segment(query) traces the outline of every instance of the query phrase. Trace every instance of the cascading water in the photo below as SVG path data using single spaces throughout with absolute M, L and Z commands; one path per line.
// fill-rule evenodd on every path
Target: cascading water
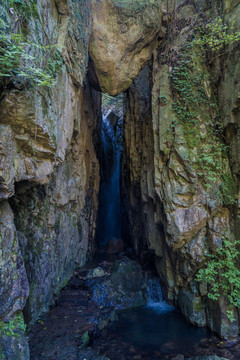
M 165 301 L 163 300 L 162 291 L 159 279 L 157 278 L 147 278 L 147 306 L 145 307 L 149 308 L 158 313 L 166 313 L 170 311 L 176 310 Z
M 131 349 L 134 347 L 136 354 L 140 354 L 143 359 L 151 360 L 169 358 L 168 353 L 188 353 L 189 348 L 196 346 L 201 339 L 207 335 L 206 329 L 199 329 L 186 322 L 185 318 L 178 311 L 163 300 L 161 286 L 158 278 L 147 272 L 145 277 L 147 305 L 123 311 L 118 314 L 118 321 L 112 322 L 106 330 L 106 348 L 104 351 L 112 359 L 116 359 L 116 354 L 120 351 L 118 358 L 131 359 L 128 349 L 124 355 L 126 347 Z M 121 158 L 123 146 L 122 142 L 123 134 L 123 116 L 116 106 L 112 104 L 112 97 L 106 105 L 102 107 L 102 116 L 99 152 L 98 155 L 101 168 L 100 172 L 101 178 L 99 197 L 99 207 L 96 237 L 98 248 L 101 254 L 99 258 L 103 257 L 105 260 L 105 250 L 110 254 L 117 254 L 109 251 L 109 240 L 114 239 L 121 239 L 121 205 L 120 182 Z M 101 288 L 103 295 L 107 298 L 109 289 L 107 289 L 107 294 L 104 293 L 105 289 Z M 113 349 L 109 348 L 111 342 Z
M 182 315 L 173 307 L 169 305 L 163 300 L 161 286 L 158 278 L 153 278 L 147 274 L 146 277 L 147 290 L 146 294 L 147 298 L 147 306 L 132 309 L 119 313 L 119 320 L 111 324 L 107 331 L 107 339 L 106 348 L 109 349 L 111 344 L 116 344 L 115 354 L 119 347 L 124 350 L 124 347 L 129 346 L 133 352 L 133 354 L 135 349 L 136 354 L 141 355 L 141 359 L 153 360 L 162 359 L 170 359 L 169 354 L 189 354 L 194 347 L 197 349 L 199 342 L 207 336 L 207 330 L 198 328 L 188 323 Z M 111 353 L 107 353 L 111 359 Z M 133 358 L 125 356 L 127 359 Z
M 100 157 L 101 167 L 101 178 L 99 198 L 99 210 L 98 219 L 97 236 L 96 236 L 98 245 L 100 250 L 104 249 L 110 239 L 121 239 L 121 218 L 120 195 L 120 162 L 122 151 L 122 130 L 123 118 L 110 110 L 106 114 L 102 116 L 101 131 L 101 153 Z

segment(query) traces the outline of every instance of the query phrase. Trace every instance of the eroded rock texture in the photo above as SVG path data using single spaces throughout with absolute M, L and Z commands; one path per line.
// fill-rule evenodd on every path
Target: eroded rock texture
M 100 95 L 89 88 L 86 73 L 88 58 L 88 45 L 91 27 L 89 1 L 44 1 L 38 0 L 35 11 L 28 20 L 28 39 L 41 45 L 56 44 L 61 51 L 62 63 L 56 71 L 56 85 L 51 88 L 11 84 L 1 93 L 0 112 L 0 235 L 1 246 L 0 269 L 0 292 L 1 296 L 0 325 L 6 329 L 11 323 L 17 313 L 24 309 L 25 319 L 29 324 L 35 322 L 40 314 L 48 309 L 53 298 L 69 279 L 76 265 L 82 266 L 93 249 L 99 181 L 99 167 L 95 152 L 93 133 L 100 114 Z M 8 347 L 4 337 L 0 343 L 6 343 L 1 349 L 6 359 L 22 359 L 27 360 L 28 356 L 26 347 L 16 345 L 24 340 L 13 335 Z M 42 57 L 43 65 L 45 60 L 40 47 L 35 57 Z
M 161 9 L 160 2 L 153 0 L 129 1 L 113 0 L 97 0 L 92 2 L 93 29 L 90 42 L 90 54 L 101 90 L 114 96 L 126 90 L 130 85 L 139 72 L 146 64 L 150 60 L 157 35 L 160 34 L 162 13 Z
M 180 308 L 190 321 L 200 326 L 207 325 L 222 336 L 235 336 L 238 332 L 238 321 L 231 324 L 226 316 L 227 302 L 223 299 L 218 303 L 208 301 L 206 295 L 208 290 L 195 281 L 196 272 L 205 263 L 205 256 L 215 248 L 221 246 L 222 238 L 235 231 L 235 235 L 239 238 L 239 211 L 235 201 L 229 201 L 237 196 L 238 159 L 239 71 L 238 51 L 232 47 L 221 61 L 215 59 L 210 68 L 205 66 L 200 53 L 194 54 L 195 49 L 191 50 L 189 36 L 194 27 L 195 14 L 204 10 L 204 3 L 188 4 L 181 3 L 176 9 L 175 18 L 171 24 L 175 30 L 167 42 L 160 42 L 155 52 L 153 64 L 142 71 L 127 92 L 125 123 L 125 146 L 123 194 L 128 194 L 128 202 L 124 205 L 130 220 L 130 230 L 133 246 L 140 255 L 155 253 L 154 261 L 165 290 L 167 298 Z M 191 79 L 201 75 L 204 79 L 202 87 L 207 99 L 218 89 L 219 107 L 214 109 L 209 100 L 199 101 L 195 115 L 198 120 L 190 125 L 177 116 L 185 111 L 176 107 L 181 88 L 186 85 L 183 74 L 176 91 L 174 84 L 178 75 L 171 72 L 181 63 L 186 45 L 193 57 L 191 65 Z M 219 140 L 213 134 L 217 115 L 224 124 L 227 141 L 230 147 L 230 157 L 211 152 L 220 147 Z M 232 23 L 240 10 L 238 2 L 232 5 L 222 2 Z M 211 166 L 206 166 L 208 159 L 213 157 L 223 165 L 216 176 L 211 177 Z M 232 184 L 232 194 L 224 194 L 224 189 L 230 189 Z M 218 11 L 220 6 L 212 9 L 214 13 Z M 204 164 L 206 171 L 201 172 Z M 200 138 L 196 143 L 194 137 Z M 222 68 L 225 74 L 222 78 Z
M 69 279 L 75 266 L 83 266 L 93 251 L 99 188 L 99 165 L 95 150 L 97 124 L 100 114 L 100 94 L 90 88 L 86 74 L 90 56 L 90 69 L 91 83 L 97 88 L 114 95 L 126 90 L 125 137 L 122 184 L 123 188 L 124 210 L 129 220 L 129 233 L 135 250 L 141 258 L 152 257 L 164 287 L 166 297 L 181 309 L 190 321 L 200 326 L 207 325 L 222 336 L 235 336 L 238 331 L 238 314 L 232 325 L 226 316 L 227 302 L 223 298 L 216 304 L 206 299 L 207 288 L 195 281 L 196 272 L 205 263 L 205 257 L 211 250 L 221 246 L 223 234 L 233 233 L 239 238 L 240 224 L 238 198 L 240 167 L 239 157 L 240 125 L 240 84 L 239 49 L 233 44 L 223 56 L 210 59 L 207 67 L 198 48 L 193 46 L 191 65 L 192 78 L 202 82 L 202 92 L 194 122 L 190 124 L 177 120 L 176 102 L 181 86 L 173 88 L 172 69 L 181 63 L 181 53 L 188 44 L 196 24 L 196 18 L 211 5 L 206 16 L 222 14 L 239 29 L 239 0 L 210 2 L 206 1 L 150 1 L 94 0 L 90 1 L 58 0 L 54 1 L 38 0 L 35 8 L 24 25 L 29 41 L 45 46 L 56 44 L 60 50 L 62 62 L 56 70 L 56 84 L 53 88 L 31 87 L 14 81 L 1 88 L 0 117 L 0 325 L 2 329 L 24 311 L 26 321 L 32 323 L 48 308 L 54 297 Z M 0 337 L 0 349 L 6 358 L 27 359 L 29 355 L 22 331 L 19 339 L 12 335 L 7 343 L 3 333 Z M 229 147 L 224 154 L 215 150 L 221 145 L 216 135 L 220 122 L 222 137 Z M 210 165 L 210 172 L 203 167 L 208 158 L 212 161 L 214 156 L 217 164 L 222 164 L 217 174 Z M 47 66 L 43 50 L 35 47 L 35 56 L 42 59 L 41 67 Z M 16 32 L 17 12 L 12 18 L 11 29 Z M 170 13 L 162 16 L 162 8 Z M 217 104 L 211 103 L 213 93 Z M 198 137 L 197 147 L 193 138 Z

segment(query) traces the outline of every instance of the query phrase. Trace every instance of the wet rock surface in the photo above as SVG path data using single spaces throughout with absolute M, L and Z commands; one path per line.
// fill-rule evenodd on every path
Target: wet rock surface
M 98 321 L 105 313 L 99 309 L 95 303 L 89 299 L 89 292 L 80 288 L 76 289 L 70 285 L 61 291 L 59 298 L 56 299 L 56 306 L 52 308 L 46 316 L 41 318 L 33 328 L 29 336 L 31 356 L 32 360 L 43 359 L 61 360 L 70 359 L 81 359 L 86 353 L 80 348 L 88 345 L 99 334 Z M 87 359 L 93 359 L 92 354 L 89 353 Z
M 137 262 L 126 257 L 115 261 L 112 267 L 112 271 L 110 276 L 104 279 L 91 282 L 87 282 L 91 289 L 91 298 L 100 306 L 112 306 L 118 309 L 124 309 L 144 305 L 146 304 L 146 300 L 144 296 L 145 285 L 141 267 Z
M 55 304 L 47 315 L 39 319 L 32 329 L 29 338 L 31 353 L 31 359 L 36 360 L 47 359 L 52 360 L 57 359 L 61 360 L 70 359 L 93 359 L 104 360 L 105 357 L 97 355 L 97 349 L 93 350 L 82 350 L 90 344 L 100 335 L 100 331 L 107 327 L 111 321 L 117 321 L 117 315 L 115 309 L 130 308 L 137 305 L 141 305 L 146 303 L 144 296 L 144 284 L 141 266 L 137 262 L 126 257 L 124 257 L 113 262 L 105 261 L 94 268 L 89 268 L 76 270 L 73 277 L 55 300 Z M 100 298 L 97 297 L 101 294 Z
M 134 360 L 132 359 L 141 360 L 211 360 L 239 360 L 240 356 L 240 347 L 226 351 L 219 349 L 217 345 L 219 339 L 215 338 L 213 339 L 207 339 L 205 342 L 205 349 L 200 342 L 195 348 L 189 348 L 187 352 L 183 354 L 180 354 L 175 350 L 171 341 L 169 341 L 161 351 L 154 350 L 152 351 L 145 351 L 134 346 L 131 342 L 122 341 L 116 333 L 112 333 L 109 337 L 109 332 L 105 329 L 93 345 L 93 348 L 113 360 Z
M 158 351 L 153 347 L 151 351 L 144 349 L 133 344 L 131 337 L 126 341 L 118 334 L 118 319 L 121 315 L 122 310 L 117 313 L 115 309 L 129 308 L 133 306 L 131 291 L 142 291 L 144 300 L 145 286 L 141 267 L 136 261 L 124 256 L 114 260 L 101 261 L 97 266 L 83 269 L 77 269 L 66 287 L 61 291 L 49 313 L 39 319 L 32 329 L 29 335 L 31 360 L 124 360 L 185 360 L 218 360 L 223 359 L 238 360 L 240 355 L 240 346 L 237 342 L 234 347 L 226 349 L 221 348 L 222 342 L 216 337 L 203 338 L 193 347 L 189 347 L 185 353 L 179 354 L 170 338 Z M 102 287 L 106 286 L 109 292 L 104 294 L 101 301 L 98 305 L 94 300 L 94 292 L 98 286 Z M 120 293 L 125 301 L 119 299 Z M 108 287 L 109 282 L 113 283 L 112 287 Z M 146 332 L 146 338 L 152 335 Z
M 23 333 L 19 332 L 16 332 L 14 336 L 8 336 L 4 335 L 0 336 L 0 359 L 7 360 L 25 360 L 29 359 L 30 354 L 29 353 L 29 346 L 26 338 Z

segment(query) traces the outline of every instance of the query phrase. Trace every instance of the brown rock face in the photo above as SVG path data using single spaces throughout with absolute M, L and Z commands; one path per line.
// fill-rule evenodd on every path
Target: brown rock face
M 11 204 L 14 211 L 16 227 L 25 239 L 22 244 L 22 250 L 24 254 L 26 268 L 31 287 L 27 305 L 25 309 L 25 316 L 28 322 L 34 323 L 40 313 L 47 311 L 52 298 L 67 282 L 76 266 L 84 266 L 88 253 L 92 248 L 95 229 L 99 180 L 99 168 L 92 140 L 92 133 L 96 125 L 98 113 L 94 111 L 94 103 L 98 105 L 98 99 L 86 85 L 79 95 L 80 104 L 79 110 L 80 122 L 75 125 L 71 144 L 68 149 L 68 153 L 64 162 L 56 168 L 49 182 L 44 185 L 27 181 L 18 183 L 15 188 L 15 195 L 11 200 Z
M 93 0 L 92 6 L 93 25 L 89 51 L 101 89 L 101 90 L 114 96 L 126 90 L 130 85 L 139 72 L 146 64 L 150 60 L 157 35 L 161 28 L 161 23 L 162 13 L 159 1 L 151 0 L 147 0 L 124 2 L 117 0 Z
M 235 233 L 236 238 L 239 238 L 239 206 L 236 202 L 239 168 L 239 85 L 235 85 L 239 77 L 239 52 L 234 48 L 222 59 L 222 63 L 215 62 L 213 72 L 209 74 L 209 69 L 199 62 L 200 55 L 198 54 L 191 66 L 191 77 L 200 74 L 206 79 L 203 86 L 210 100 L 215 87 L 209 79 L 216 80 L 219 97 L 219 108 L 215 109 L 216 113 L 211 113 L 209 102 L 199 101 L 196 110 L 196 123 L 191 125 L 191 131 L 194 127 L 198 130 L 194 135 L 186 129 L 186 118 L 180 122 L 176 111 L 176 101 L 181 95 L 174 93 L 174 86 L 170 75 L 177 66 L 182 49 L 191 27 L 181 22 L 182 17 L 190 19 L 195 10 L 181 5 L 177 11 L 179 18 L 179 35 L 175 34 L 172 44 L 173 61 L 169 63 L 164 56 L 166 49 L 163 42 L 155 53 L 152 71 L 146 67 L 135 80 L 127 92 L 127 104 L 125 118 L 125 139 L 123 192 L 127 199 L 125 209 L 129 215 L 131 236 L 134 248 L 141 255 L 154 251 L 155 257 L 154 261 L 168 299 L 177 305 L 190 321 L 200 326 L 206 325 L 223 336 L 236 336 L 238 329 L 238 322 L 231 324 L 226 317 L 226 304 L 207 302 L 207 292 L 195 280 L 198 269 L 204 265 L 206 255 L 221 245 L 224 234 Z M 211 149 L 219 149 L 220 143 L 216 136 L 212 137 L 217 112 L 224 120 L 225 132 L 230 151 L 227 157 L 222 153 L 217 160 L 225 165 L 223 173 L 219 173 L 209 182 L 210 169 L 207 164 L 210 151 L 203 150 L 211 143 Z M 230 205 L 226 197 L 221 197 L 221 189 L 225 187 L 231 189 L 232 180 L 232 201 Z M 237 20 L 239 9 L 236 2 L 229 14 L 231 21 Z M 206 154 L 204 165 L 208 170 L 204 175 L 199 170 L 199 159 Z M 199 137 L 199 146 L 195 146 L 194 136 Z M 225 176 L 229 179 L 226 186 L 223 180 Z M 185 84 L 182 77 L 180 88 Z M 221 77 L 224 70 L 224 81 Z M 218 158 L 215 153 L 214 162 Z
M 93 135 L 100 113 L 100 95 L 89 88 L 86 73 L 88 57 L 88 46 L 91 23 L 88 1 L 55 1 L 38 0 L 36 7 L 39 16 L 31 16 L 28 22 L 28 38 L 34 43 L 39 41 L 40 45 L 57 44 L 62 52 L 62 64 L 56 72 L 56 85 L 51 88 L 23 86 L 17 89 L 12 85 L 1 94 L 0 109 L 0 250 L 0 313 L 0 326 L 2 320 L 13 320 L 24 308 L 25 320 L 34 323 L 41 313 L 47 311 L 54 296 L 68 281 L 75 267 L 84 265 L 88 255 L 92 253 L 97 210 L 99 181 L 99 166 L 95 151 Z M 0 333 L 0 357 L 19 359 L 28 360 L 27 347 L 21 347 L 18 340 L 7 341 Z M 41 50 L 36 57 L 42 58 Z M 6 343 L 6 347 L 1 347 L 2 342 Z

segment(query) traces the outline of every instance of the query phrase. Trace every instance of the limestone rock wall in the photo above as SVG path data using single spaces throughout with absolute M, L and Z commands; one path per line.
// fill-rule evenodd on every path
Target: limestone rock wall
M 93 251 L 99 187 L 99 166 L 95 151 L 94 133 L 100 114 L 100 95 L 89 87 L 86 76 L 88 60 L 88 46 L 91 30 L 90 1 L 53 1 L 37 0 L 35 9 L 25 25 L 29 40 L 44 47 L 54 43 L 61 53 L 62 63 L 56 71 L 55 86 L 51 88 L 26 85 L 12 82 L 1 92 L 0 109 L 0 276 L 0 354 L 7 359 L 27 359 L 29 355 L 27 343 L 23 335 L 23 322 L 20 318 L 23 308 L 25 320 L 29 323 L 35 322 L 41 313 L 47 310 L 54 297 L 70 278 L 73 270 L 77 266 L 83 266 Z M 5 329 L 16 324 L 19 320 L 20 337 L 14 335 L 6 340 Z M 41 59 L 43 69 L 47 63 L 39 46 L 33 56 Z M 16 9 L 10 26 L 14 29 L 17 10 Z
M 176 90 L 177 74 L 172 72 L 174 68 L 181 66 L 185 47 L 190 45 L 189 35 L 195 27 L 195 15 L 206 9 L 208 4 L 201 2 L 190 3 L 179 2 L 169 26 L 174 29 L 167 41 L 161 41 L 155 50 L 152 64 L 141 73 L 127 92 L 125 123 L 125 146 L 123 192 L 127 197 L 125 209 L 129 214 L 132 243 L 137 252 L 144 254 L 147 247 L 155 256 L 154 262 L 164 287 L 165 296 L 177 306 L 191 322 L 201 326 L 207 325 L 222 336 L 235 336 L 238 332 L 238 321 L 231 324 L 226 316 L 226 303 L 223 299 L 219 304 L 210 302 L 206 296 L 207 290 L 194 280 L 198 269 L 204 264 L 206 255 L 213 249 L 221 245 L 223 236 L 234 232 L 239 237 L 239 208 L 236 202 L 238 183 L 238 145 L 239 69 L 238 52 L 233 48 L 221 62 L 216 61 L 208 68 L 201 59 L 201 53 L 194 47 L 188 52 L 192 54 L 191 65 L 184 64 L 186 71 L 187 65 L 191 68 L 190 82 L 199 76 L 204 79 L 198 87 L 202 87 L 205 99 L 199 100 L 195 114 L 196 120 L 188 124 L 189 119 L 179 120 L 178 114 L 183 115 L 185 109 L 177 107 L 182 88 L 187 84 L 183 81 L 188 72 L 181 77 Z M 214 135 L 216 120 L 219 115 L 224 124 L 227 142 L 231 148 L 227 156 L 214 150 L 220 147 L 219 138 Z M 223 195 L 225 187 L 224 181 L 225 177 L 232 180 L 235 201 L 229 201 L 230 195 Z M 235 19 L 240 10 L 236 3 L 231 9 L 222 3 L 221 10 L 225 7 L 231 20 Z M 216 105 L 211 105 L 212 94 L 218 89 Z M 212 161 L 214 156 L 215 170 L 206 164 L 208 160 Z M 189 94 L 186 88 L 186 95 L 195 100 L 195 95 Z M 216 159 L 221 164 L 221 168 L 215 163 Z M 147 78 L 148 71 L 152 74 Z M 215 77 L 215 82 L 209 81 Z M 220 11 L 217 7 L 214 11 Z
M 223 233 L 234 233 L 238 237 L 240 226 L 239 193 L 240 81 L 239 50 L 232 46 L 224 56 L 206 64 L 198 47 L 190 45 L 192 34 L 202 11 L 209 10 L 206 16 L 222 13 L 239 28 L 239 0 L 211 2 L 207 0 L 187 1 L 165 1 L 81 0 L 38 0 L 23 27 L 29 41 L 43 47 L 30 47 L 29 54 L 41 59 L 39 66 L 45 68 L 55 61 L 54 54 L 48 59 L 44 54 L 44 47 L 54 44 L 58 47 L 61 59 L 55 71 L 56 85 L 51 88 L 32 86 L 11 80 L 5 87 L 0 86 L 0 293 L 0 350 L 6 358 L 27 359 L 29 355 L 23 332 L 22 309 L 27 322 L 34 323 L 40 314 L 48 309 L 54 297 L 66 283 L 75 266 L 82 266 L 93 252 L 99 187 L 99 165 L 95 149 L 99 140 L 96 134 L 100 115 L 100 94 L 89 87 L 89 76 L 94 87 L 114 95 L 126 90 L 125 101 L 124 150 L 122 178 L 123 211 L 129 220 L 129 233 L 134 247 L 141 259 L 152 258 L 164 286 L 165 296 L 183 312 L 191 322 L 201 326 L 206 324 L 223 336 L 235 336 L 238 328 L 237 313 L 235 323 L 230 324 L 226 316 L 226 303 L 223 298 L 217 305 L 206 299 L 207 288 L 195 282 L 195 276 L 210 251 L 221 245 Z M 183 92 L 184 75 L 194 83 L 192 94 L 186 93 L 195 103 L 194 116 L 183 119 L 184 110 L 190 112 L 191 104 L 185 101 L 185 109 L 178 101 Z M 5 329 L 10 322 L 15 324 L 21 344 L 14 335 L 6 341 Z M 17 9 L 13 10 L 9 24 L 11 30 L 16 32 L 19 27 Z M 222 146 L 218 136 L 219 129 L 230 150 L 218 151 Z M 179 76 L 173 69 L 184 71 L 183 57 L 192 70 Z M 183 51 L 191 46 L 191 60 Z M 231 183 L 230 187 L 224 185 L 223 179 Z M 196 105 L 196 93 L 200 99 Z M 90 67 L 87 75 L 90 54 Z
M 49 182 L 44 185 L 35 182 L 23 181 L 15 184 L 15 196 L 10 199 L 10 203 L 14 212 L 16 225 L 21 242 L 27 272 L 30 283 L 30 292 L 25 312 L 28 321 L 33 323 L 37 320 L 39 313 L 47 311 L 52 299 L 70 278 L 73 270 L 77 266 L 83 266 L 87 260 L 87 256 L 93 252 L 98 197 L 99 177 L 99 167 L 92 140 L 98 114 L 92 110 L 98 102 L 87 86 L 81 91 L 79 112 L 80 120 L 75 126 L 71 144 L 64 162 L 56 167 Z
M 89 53 L 92 60 L 99 85 L 102 91 L 114 96 L 126 90 L 130 85 L 139 72 L 151 58 L 153 48 L 157 38 L 160 34 L 161 28 L 162 14 L 160 2 L 155 0 L 135 0 L 131 1 L 113 0 L 94 0 L 92 3 L 93 29 L 90 41 Z

